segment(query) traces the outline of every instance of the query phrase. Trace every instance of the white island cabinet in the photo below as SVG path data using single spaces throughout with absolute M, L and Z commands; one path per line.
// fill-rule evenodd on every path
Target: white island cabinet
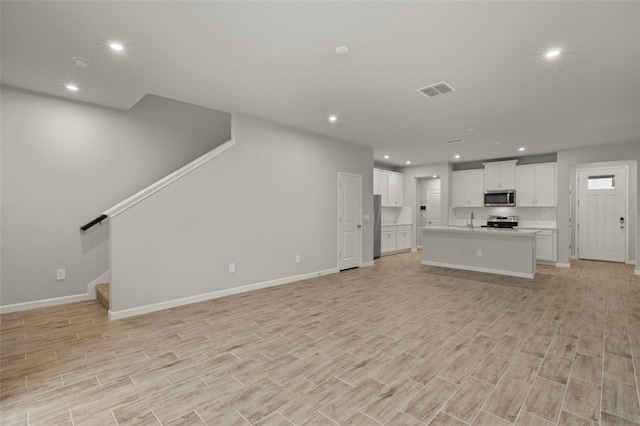
M 540 231 L 534 230 L 501 230 L 482 228 L 470 229 L 466 228 L 439 226 L 422 227 L 423 237 L 423 257 L 422 264 L 498 274 L 526 278 L 534 278 L 536 270 L 536 234 Z

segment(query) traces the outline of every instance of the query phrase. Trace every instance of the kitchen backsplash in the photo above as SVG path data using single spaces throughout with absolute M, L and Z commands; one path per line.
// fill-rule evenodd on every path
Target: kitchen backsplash
M 479 207 L 475 208 L 449 208 L 449 226 L 464 226 L 469 222 L 471 211 L 475 215 L 474 225 L 478 226 L 486 224 L 487 219 L 489 215 L 504 216 L 518 216 L 519 222 L 519 226 L 524 227 L 536 227 L 534 226 L 556 227 L 556 208 L 529 208 L 507 207 Z
M 382 224 L 412 224 L 413 222 L 412 207 L 405 206 L 401 208 L 393 207 L 381 207 L 381 220 Z

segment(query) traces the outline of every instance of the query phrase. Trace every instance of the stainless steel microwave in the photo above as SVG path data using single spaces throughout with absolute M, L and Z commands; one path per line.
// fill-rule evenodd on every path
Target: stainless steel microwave
M 497 207 L 501 206 L 506 207 L 512 207 L 516 206 L 516 199 L 514 190 L 495 190 L 491 191 L 485 191 L 484 196 L 484 206 L 489 207 Z

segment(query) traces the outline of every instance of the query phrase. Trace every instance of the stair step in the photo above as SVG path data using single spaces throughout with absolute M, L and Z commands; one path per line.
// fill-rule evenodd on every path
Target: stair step
M 105 308 L 107 310 L 109 310 L 109 300 L 110 302 L 109 293 L 109 283 L 103 283 L 101 284 L 97 284 L 96 287 L 96 292 L 97 298 L 100 302 Z

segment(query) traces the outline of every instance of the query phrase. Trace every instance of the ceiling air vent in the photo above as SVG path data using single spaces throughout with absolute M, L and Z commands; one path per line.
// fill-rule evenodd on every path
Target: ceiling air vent
M 445 82 L 443 81 L 438 83 L 418 89 L 419 92 L 430 98 L 441 94 L 448 93 L 455 90 Z
M 463 139 L 457 139 L 455 140 L 449 140 L 445 142 L 446 144 L 450 145 L 464 143 L 467 141 Z

